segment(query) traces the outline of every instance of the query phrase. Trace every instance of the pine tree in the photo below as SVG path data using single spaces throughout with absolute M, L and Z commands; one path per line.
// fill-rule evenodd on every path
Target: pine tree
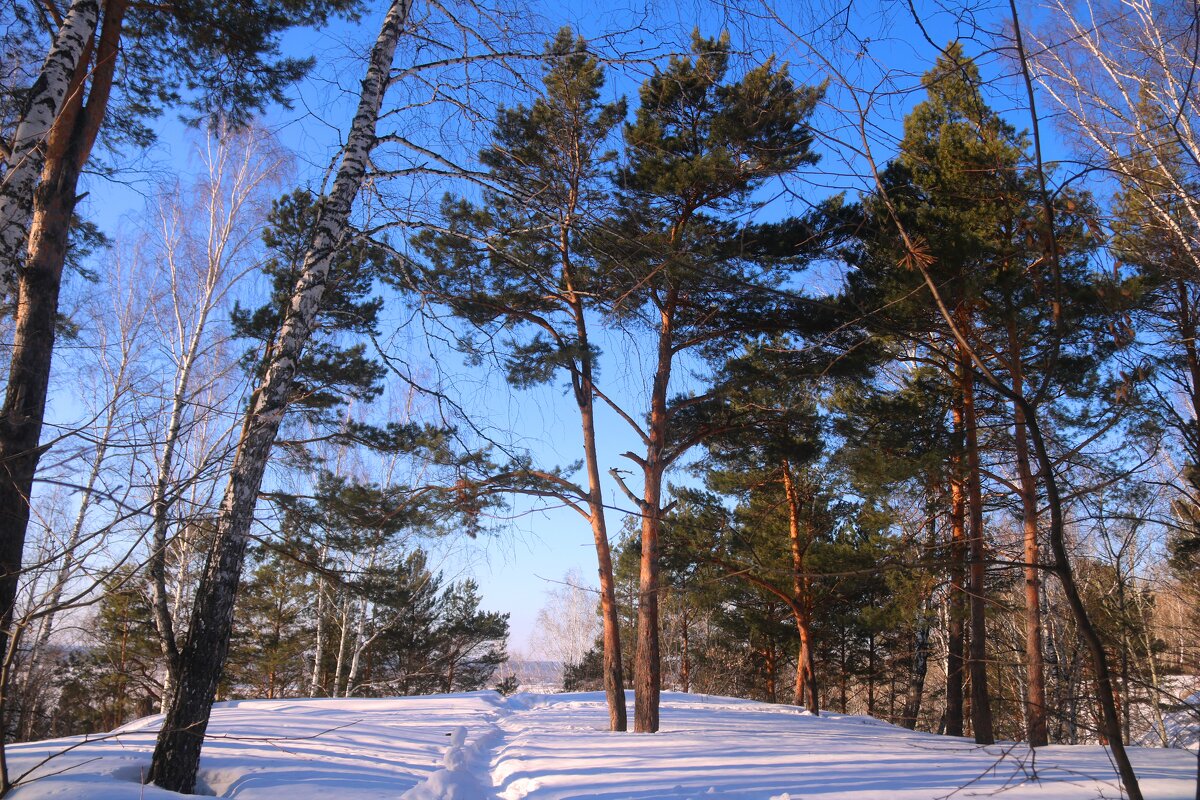
M 598 350 L 588 326 L 606 296 L 605 264 L 588 248 L 595 228 L 611 200 L 605 176 L 615 156 L 607 147 L 615 128 L 625 115 L 625 102 L 602 103 L 600 99 L 605 77 L 599 61 L 569 29 L 563 29 L 547 47 L 542 95 L 531 104 L 502 110 L 493 134 L 493 143 L 480 154 L 490 182 L 479 205 L 450 196 L 443 202 L 446 232 L 419 236 L 415 243 L 431 264 L 423 279 L 437 297 L 470 323 L 485 329 L 488 343 L 503 330 L 507 348 L 505 358 L 510 384 L 526 387 L 566 377 L 579 414 L 586 483 L 579 484 L 557 472 L 524 465 L 490 478 L 491 483 L 561 498 L 590 523 L 596 548 L 601 596 L 606 693 L 612 730 L 626 730 L 624 683 L 612 564 L 596 443 L 595 403 L 604 396 L 596 386 Z
M 921 498 L 918 507 L 924 514 L 923 530 L 904 532 L 911 553 L 901 589 L 911 600 L 906 619 L 897 621 L 897 629 L 912 629 L 911 658 L 908 665 L 909 680 L 900 724 L 915 730 L 921 711 L 936 614 L 937 597 L 945 564 L 957 565 L 962 560 L 940 541 L 944 525 L 950 452 L 954 446 L 949 420 L 954 388 L 942 371 L 927 367 L 912 370 L 898 386 L 881 387 L 873 380 L 844 381 L 833 391 L 830 404 L 835 414 L 833 428 L 844 443 L 833 457 L 857 496 L 881 518 L 880 527 L 906 523 L 892 508 L 909 504 L 908 498 Z M 961 636 L 949 636 L 947 690 L 961 689 L 962 666 Z M 957 611 L 962 583 L 959 577 L 950 593 L 950 613 Z M 961 697 L 946 705 L 961 704 Z M 952 620 L 950 633 L 957 629 Z
M 876 291 L 884 286 L 890 295 L 906 285 L 915 290 L 923 281 L 914 271 L 897 271 L 895 245 L 888 214 L 895 214 L 919 237 L 935 283 L 944 287 L 962 342 L 944 334 L 936 310 L 918 290 L 904 307 L 884 313 L 941 351 L 946 369 L 956 378 L 958 388 L 953 413 L 955 431 L 963 443 L 951 471 L 954 539 L 965 542 L 967 567 L 966 591 L 970 632 L 966 662 L 970 673 L 972 724 L 977 742 L 994 741 L 987 673 L 984 582 L 985 536 L 976 383 L 968 349 L 980 341 L 979 318 L 985 292 L 997 274 L 1007 249 L 1006 226 L 1015 226 L 1026 217 L 1032 194 L 1022 183 L 1019 170 L 1024 143 L 1014 129 L 986 106 L 979 92 L 980 77 L 975 64 L 966 58 L 960 45 L 952 44 L 922 80 L 929 97 L 905 118 L 905 133 L 898 156 L 888 167 L 882 179 L 886 201 L 868 202 L 868 212 L 882 218 L 878 246 L 887 276 L 874 281 Z M 956 679 L 950 686 L 947 732 L 959 734 Z M 861 272 L 857 289 L 871 281 Z M 958 634 L 952 630 L 952 659 Z
M 815 463 L 824 446 L 816 399 L 817 384 L 791 367 L 789 355 L 798 349 L 789 340 L 777 338 L 755 347 L 725 365 L 719 381 L 728 387 L 723 397 L 723 411 L 731 422 L 727 432 L 710 436 L 704 441 L 712 463 L 705 480 L 713 490 L 741 498 L 743 515 L 772 517 L 777 509 L 785 509 L 786 534 L 779 533 L 776 551 L 789 553 L 784 564 L 771 564 L 790 578 L 786 583 L 774 577 L 774 570 L 742 573 L 747 579 L 783 600 L 791 612 L 799 638 L 794 703 L 819 714 L 818 686 L 815 666 L 812 618 L 816 610 L 810 571 L 805 561 L 815 540 L 831 531 L 829 481 L 818 481 Z M 762 535 L 773 528 L 768 521 L 742 525 Z M 735 574 L 742 561 L 733 564 Z
M 694 429 L 681 436 L 675 419 L 683 410 L 711 399 L 704 394 L 677 398 L 671 395 L 672 375 L 678 358 L 724 352 L 744 331 L 785 318 L 793 304 L 774 291 L 791 267 L 790 257 L 802 250 L 801 226 L 781 223 L 771 228 L 771 236 L 758 236 L 762 230 L 739 220 L 753 206 L 752 193 L 770 179 L 790 175 L 814 161 L 807 123 L 821 90 L 797 86 L 773 59 L 728 82 L 730 49 L 728 36 L 713 40 L 694 35 L 690 57 L 676 57 L 641 86 L 636 120 L 624 128 L 629 160 L 618 175 L 620 207 L 603 250 L 612 263 L 617 301 L 608 312 L 623 324 L 637 320 L 650 337 L 649 387 L 644 425 L 627 412 L 621 414 L 645 444 L 645 454 L 627 453 L 643 480 L 639 496 L 616 471 L 612 473 L 642 517 L 638 644 L 635 665 L 635 731 L 654 732 L 659 727 L 660 657 L 658 635 L 659 532 L 664 517 L 665 472 L 711 431 Z
M 308 340 L 296 364 L 288 414 L 318 429 L 339 426 L 337 411 L 349 402 L 369 402 L 381 393 L 385 368 L 375 359 L 368 357 L 364 337 L 378 334 L 378 318 L 384 301 L 374 293 L 380 282 L 394 276 L 396 267 L 384 247 L 351 230 L 346 234 L 346 245 L 336 251 L 328 272 L 321 306 L 314 318 Z M 243 357 L 242 364 L 255 380 L 261 380 L 269 362 L 264 356 L 276 342 L 290 306 L 293 289 L 304 266 L 305 253 L 320 212 L 319 200 L 309 190 L 298 189 L 274 202 L 262 237 L 270 255 L 261 270 L 271 283 L 271 299 L 253 311 L 236 304 L 231 317 L 235 336 L 254 341 Z
M 226 671 L 230 693 L 236 696 L 272 698 L 298 695 L 306 676 L 302 656 L 308 643 L 307 630 L 308 607 L 307 596 L 296 589 L 304 583 L 305 567 L 285 555 L 268 550 L 261 558 L 240 593 L 236 611 L 229 666 Z
M 872 309 L 884 335 L 919 344 L 921 356 L 936 363 L 957 384 L 951 413 L 955 440 L 950 467 L 952 539 L 966 541 L 970 630 L 967 664 L 971 672 L 973 729 L 979 742 L 993 739 L 989 710 L 984 587 L 986 547 L 981 458 L 989 443 L 980 441 L 981 419 L 1005 412 L 987 398 L 1001 396 L 1010 402 L 1011 444 L 1019 478 L 1016 490 L 1025 548 L 1027 697 L 1028 738 L 1036 745 L 1046 743 L 1044 680 L 1041 655 L 1039 522 L 1040 498 L 1033 466 L 1025 398 L 1046 409 L 1056 403 L 1072 403 L 1073 427 L 1096 426 L 1096 419 L 1080 398 L 1094 395 L 1104 360 L 1117 345 L 1107 333 L 1113 321 L 1109 290 L 1090 267 L 1089 256 L 1098 243 L 1090 231 L 1091 202 L 1085 195 L 1063 190 L 1054 202 L 1055 231 L 1048 233 L 1044 224 L 1046 211 L 1026 138 L 988 107 L 981 94 L 979 70 L 957 44 L 950 46 L 923 80 L 929 97 L 908 116 L 899 155 L 885 170 L 879 192 L 863 204 L 878 238 L 867 245 L 861 271 L 851 280 L 851 292 L 863 310 Z M 1002 375 L 1006 391 L 977 398 L 981 357 L 992 383 Z M 953 668 L 947 732 L 958 730 Z M 916 253 L 899 246 L 898 225 L 916 242 Z M 935 286 L 944 308 L 933 302 L 929 286 Z M 896 305 L 883 308 L 884 298 L 901 299 Z M 952 661 L 957 634 L 951 630 Z
M 441 599 L 441 617 L 437 635 L 440 640 L 438 659 L 443 673 L 442 691 L 447 693 L 457 691 L 473 691 L 483 688 L 497 668 L 507 660 L 505 645 L 508 634 L 508 613 L 480 611 L 479 606 L 481 601 L 475 581 L 468 579 L 448 586 Z

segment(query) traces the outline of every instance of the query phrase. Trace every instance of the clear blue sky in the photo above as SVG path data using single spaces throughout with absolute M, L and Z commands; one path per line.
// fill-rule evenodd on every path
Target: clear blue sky
M 824 42 L 812 49 L 797 46 L 789 34 L 751 17 L 734 16 L 712 3 L 626 2 L 618 6 L 580 0 L 544 1 L 535 6 L 548 36 L 566 23 L 590 37 L 625 28 L 620 45 L 659 54 L 684 48 L 693 26 L 710 36 L 728 27 L 736 47 L 753 50 L 752 58 L 776 50 L 805 80 L 820 80 L 826 70 L 820 58 L 829 58 L 861 79 L 898 92 L 875 110 L 881 125 L 871 131 L 885 158 L 904 111 L 920 98 L 909 90 L 937 53 L 913 23 L 903 3 L 852 3 L 849 24 L 859 38 Z M 511 519 L 497 521 L 495 533 L 476 541 L 456 543 L 443 566 L 451 576 L 474 574 L 481 585 L 487 607 L 512 613 L 512 648 L 524 651 L 546 591 L 571 568 L 594 580 L 595 558 L 590 529 L 582 518 L 567 509 L 535 513 L 522 504 Z M 358 56 L 377 29 L 378 13 L 367 13 L 359 25 L 340 23 L 324 31 L 292 34 L 286 41 L 288 51 L 314 54 L 319 61 L 312 77 L 297 88 L 294 110 L 273 110 L 264 121 L 298 157 L 298 183 L 318 181 L 347 125 L 362 63 Z M 509 431 L 549 465 L 577 461 L 578 424 L 574 407 L 558 385 L 518 393 L 507 389 L 499 375 L 466 370 L 453 356 L 412 353 L 417 361 L 440 358 L 441 365 L 428 364 L 431 373 L 440 369 L 465 395 L 464 403 L 488 426 Z M 160 123 L 160 144 L 136 161 L 133 182 L 93 188 L 84 211 L 110 233 L 117 231 L 122 215 L 139 213 L 153 177 L 165 172 L 182 174 L 191 168 L 191 137 L 178 123 L 167 117 Z M 603 374 L 623 387 L 617 395 L 633 412 L 641 411 L 634 397 L 644 396 L 638 356 L 627 341 L 615 337 L 607 342 Z M 617 454 L 640 445 L 625 425 L 609 413 L 599 419 L 602 470 L 630 465 Z M 813 199 L 837 188 L 861 186 L 861 163 L 849 163 L 833 154 L 835 142 L 821 142 L 825 169 L 836 174 L 804 190 Z M 854 138 L 843 113 L 850 105 L 835 85 L 817 126 L 833 137 Z M 809 33 L 822 14 L 822 2 L 778 2 L 796 32 Z M 940 44 L 967 33 L 951 19 L 930 14 L 926 28 L 933 42 Z M 636 64 L 612 79 L 609 92 L 635 98 L 638 75 L 650 67 Z M 982 61 L 985 73 L 995 76 L 1003 68 L 1002 61 L 993 56 Z M 610 484 L 605 493 L 614 507 L 629 506 Z M 622 529 L 619 512 L 608 519 L 611 534 Z M 968 53 L 980 56 L 981 46 L 968 44 Z M 1027 128 L 1028 118 L 1015 117 L 1016 125 Z M 1005 108 L 1003 94 L 995 105 Z

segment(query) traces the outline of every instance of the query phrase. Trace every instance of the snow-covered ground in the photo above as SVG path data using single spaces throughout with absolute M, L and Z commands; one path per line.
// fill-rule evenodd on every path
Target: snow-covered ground
M 663 695 L 662 730 L 657 736 L 609 733 L 602 694 L 519 695 L 505 699 L 491 693 L 387 699 L 249 701 L 223 704 L 215 710 L 200 770 L 204 792 L 244 800 L 492 800 L 598 798 L 613 800 L 853 800 L 1000 797 L 1012 800 L 1090 800 L 1120 797 L 1104 748 L 1053 746 L 1039 750 L 1034 760 L 1022 745 L 975 746 L 971 741 L 909 732 L 870 718 L 836 715 L 817 718 L 797 709 L 726 698 L 670 693 Z M 11 796 L 16 800 L 159 800 L 178 796 L 141 783 L 160 717 L 133 722 L 99 741 L 73 739 L 16 745 L 9 752 L 14 776 L 73 743 L 76 748 L 45 763 Z M 1135 748 L 1132 753 L 1147 799 L 1190 800 L 1195 792 L 1196 756 L 1185 751 Z

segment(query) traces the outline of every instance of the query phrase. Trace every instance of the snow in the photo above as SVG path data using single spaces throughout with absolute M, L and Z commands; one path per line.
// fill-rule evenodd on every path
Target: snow
M 1172 747 L 1200 750 L 1200 690 L 1178 703 L 1178 709 L 1165 714 L 1163 719 L 1167 740 Z
M 1010 743 L 980 748 L 968 740 L 907 731 L 867 717 L 827 714 L 817 718 L 798 708 L 717 697 L 664 692 L 661 733 L 649 735 L 609 733 L 602 693 L 502 696 L 489 692 L 407 698 L 249 701 L 219 704 L 214 713 L 202 760 L 198 792 L 243 800 L 396 800 L 561 800 L 593 798 L 616 800 L 927 800 L 1001 795 L 1012 800 L 1089 800 L 1120 797 L 1105 748 L 1052 746 L 1031 755 L 1026 747 Z M 70 746 L 74 748 L 39 766 L 11 796 L 15 800 L 160 800 L 179 796 L 142 783 L 161 716 L 137 721 L 106 735 L 11 746 L 10 763 L 14 776 Z M 1147 799 L 1188 800 L 1194 797 L 1196 755 L 1178 750 L 1131 748 Z
M 1200 750 L 1200 675 L 1172 675 L 1163 677 L 1155 692 L 1144 691 L 1133 697 L 1132 725 L 1135 743 L 1150 746 L 1162 746 L 1165 741 L 1168 747 L 1196 750 Z M 1155 704 L 1161 715 L 1161 719 L 1153 713 Z

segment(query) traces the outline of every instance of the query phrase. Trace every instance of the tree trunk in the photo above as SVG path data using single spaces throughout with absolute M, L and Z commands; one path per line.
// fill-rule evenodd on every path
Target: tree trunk
M 588 501 L 590 521 L 597 555 L 602 625 L 603 679 L 609 713 L 610 731 L 627 731 L 627 711 L 625 702 L 619 617 L 611 552 L 607 532 L 596 443 L 594 404 L 593 371 L 583 308 L 577 301 L 573 306 L 581 351 L 585 354 L 580 365 L 577 399 L 580 415 L 588 480 Z
M 680 672 L 681 690 L 686 693 L 690 692 L 690 681 L 691 669 L 689 649 L 689 629 L 688 608 L 686 600 L 682 605 L 681 611 L 682 621 L 682 626 L 681 630 L 682 638 L 681 667 Z
M 661 689 L 661 668 L 658 626 L 659 622 L 658 599 L 659 582 L 658 537 L 661 524 L 659 501 L 661 494 L 661 472 L 652 464 L 647 466 L 641 539 L 641 552 L 638 603 L 638 640 L 634 670 L 635 708 L 635 732 L 654 733 L 659 729 L 659 701 Z
M 114 395 L 109 404 L 101 436 L 97 443 L 92 466 L 84 483 L 79 506 L 53 582 L 43 604 L 44 614 L 38 623 L 36 635 L 28 653 L 26 670 L 23 677 L 21 693 L 22 701 L 20 717 L 17 730 L 22 738 L 27 740 L 33 736 L 33 722 L 31 696 L 34 682 L 38 679 L 37 666 L 48 643 L 66 586 L 72 577 L 77 565 L 76 553 L 82 540 L 83 527 L 104 462 L 115 424 L 118 405 L 117 398 L 122 390 L 126 370 L 129 363 L 125 353 L 114 384 Z
M 812 539 L 811 534 L 803 535 L 801 519 L 801 500 L 791 472 L 791 464 L 785 460 L 782 464 L 782 476 L 789 509 L 789 536 L 792 565 L 792 590 L 795 601 L 793 607 L 798 611 L 794 615 L 800 641 L 797 662 L 797 670 L 794 705 L 805 705 L 812 714 L 819 715 L 818 688 L 812 642 L 811 619 L 812 604 L 809 579 L 806 573 L 805 556 Z
M 1175 287 L 1177 298 L 1178 314 L 1181 339 L 1184 348 L 1188 379 L 1187 393 L 1192 418 L 1200 420 L 1200 354 L 1197 347 L 1197 331 L 1196 310 L 1190 301 L 1189 284 L 1184 281 L 1177 281 Z M 1193 464 L 1200 465 L 1200 441 L 1194 436 L 1187 442 L 1190 450 L 1190 458 Z
M 638 643 L 635 664 L 635 732 L 656 732 L 659 727 L 659 704 L 661 688 L 661 665 L 659 635 L 659 564 L 658 541 L 662 518 L 662 480 L 667 465 L 665 460 L 668 414 L 667 392 L 673 359 L 673 316 L 677 293 L 671 288 L 664 303 L 658 339 L 657 365 L 652 386 L 646 457 L 643 462 L 644 489 L 640 507 L 642 513 L 638 624 Z
M 355 628 L 354 645 L 343 696 L 348 698 L 352 696 L 359 673 L 362 655 L 370 643 L 365 634 L 368 609 L 368 601 L 364 596 L 360 601 Z M 372 558 L 372 568 L 374 565 L 374 558 Z
M 323 576 L 318 576 L 317 583 L 317 596 L 313 669 L 311 674 L 309 692 L 309 697 L 317 697 L 322 685 L 322 664 L 324 656 L 325 634 L 324 608 L 325 592 L 325 580 Z M 323 544 L 321 554 L 321 564 L 324 565 L 325 553 L 325 548 Z
M 928 598 L 918 610 L 915 636 L 913 658 L 909 684 L 901 721 L 901 726 L 911 730 L 915 730 L 921 706 L 928 666 L 932 625 Z
M 29 241 L 34 214 L 36 187 L 46 161 L 48 138 L 71 93 L 81 91 L 78 68 L 81 62 L 86 63 L 99 17 L 100 5 L 98 0 L 74 0 L 65 15 L 37 78 L 32 86 L 16 125 L 0 185 L 0 307 L 16 299 L 18 282 L 30 250 Z
M 1053 557 L 1052 571 L 1058 577 L 1080 635 L 1088 650 L 1096 677 L 1098 701 L 1101 711 L 1104 733 L 1109 739 L 1109 745 L 1121 781 L 1130 800 L 1143 800 L 1139 783 L 1122 741 L 1122 727 L 1115 703 L 1112 679 L 1102 641 L 1086 610 L 1078 590 L 1065 542 L 1065 525 L 1056 477 L 1036 416 L 1032 413 L 1030 403 L 1022 395 L 1015 395 L 1014 399 L 1025 414 L 1030 438 L 1043 476 L 1050 515 L 1049 540 Z
M 876 672 L 876 642 L 874 633 L 868 634 L 868 659 L 867 716 L 875 716 L 875 694 Z
M 203 739 L 228 651 L 234 606 L 257 497 L 277 432 L 284 416 L 298 360 L 312 328 L 321 301 L 334 251 L 343 245 L 352 205 L 362 184 L 397 41 L 408 17 L 411 0 L 392 0 L 371 53 L 357 108 L 333 187 L 320 206 L 302 271 L 276 342 L 267 355 L 267 369 L 248 410 L 218 517 L 216 535 L 197 591 L 189 631 L 182 652 L 180 675 L 156 745 L 149 779 L 169 791 L 191 793 L 194 789 Z
M 910 730 L 915 730 L 921 708 L 931 649 L 930 644 L 934 618 L 934 595 L 935 585 L 931 582 L 924 595 L 916 616 L 912 667 L 910 671 L 909 684 L 901 718 L 901 725 Z M 928 547 L 934 552 L 937 545 L 937 479 L 933 475 L 927 480 L 926 493 L 927 518 L 926 522 Z
M 1025 705 L 1027 739 L 1031 747 L 1047 746 L 1048 742 L 1040 596 L 1041 583 L 1038 520 L 1038 495 L 1036 482 L 1031 465 L 1025 416 L 1019 404 L 1013 403 L 1014 441 L 1021 504 L 1024 547 L 1025 650 L 1026 666 Z M 1024 391 L 1022 361 L 1017 347 L 1015 326 L 1010 322 L 1008 331 L 1010 372 L 1014 390 L 1018 395 Z
M 70 77 L 63 102 L 44 143 L 45 161 L 37 187 L 32 196 L 32 214 L 29 218 L 27 261 L 17 276 L 15 325 L 8 383 L 0 416 L 0 534 L 0 652 L 7 652 L 22 565 L 33 481 L 42 450 L 39 445 L 48 391 L 61 282 L 73 216 L 78 197 L 78 181 L 106 112 L 126 4 L 124 0 L 108 0 L 97 47 L 87 36 Z M 0 797 L 10 790 L 6 762 L 0 760 Z M 0 731 L 6 729 L 4 714 L 8 687 L 0 685 Z M 83 85 L 90 77 L 91 87 L 86 104 L 83 99 Z M 94 65 L 88 56 L 95 51 Z M 11 269 L 5 262 L 0 270 Z
M 340 697 L 342 690 L 342 681 L 345 668 L 350 626 L 350 599 L 347 595 L 342 601 L 339 643 L 330 695 L 332 697 Z
M 964 427 L 961 397 L 955 404 L 952 412 L 955 443 L 950 482 L 951 490 L 951 504 L 950 581 L 948 603 L 947 636 L 948 640 L 945 733 L 950 736 L 962 736 L 964 720 L 964 681 L 966 604 L 965 585 L 966 539 L 965 519 L 966 513 L 962 444 Z
M 776 675 L 776 658 L 774 649 L 770 642 L 764 646 L 762 653 L 764 660 L 764 668 L 766 683 L 766 701 L 769 703 L 777 703 Z
M 210 265 L 207 278 L 201 314 L 186 344 L 172 396 L 171 410 L 159 460 L 155 484 L 151 500 L 152 521 L 151 550 L 147 565 L 150 582 L 153 619 L 166 670 L 166 687 L 173 686 L 177 679 L 179 654 L 173 618 L 168 600 L 166 569 L 169 521 L 173 500 L 169 495 L 174 471 L 175 454 L 180 441 L 191 378 L 197 359 L 211 306 L 211 298 L 216 286 L 216 278 Z
M 988 685 L 986 644 L 987 640 L 986 623 L 985 550 L 981 477 L 978 437 L 978 417 L 975 407 L 975 382 L 968 355 L 960 353 L 964 420 L 966 436 L 967 474 L 969 518 L 969 588 L 970 630 L 968 652 L 968 662 L 970 674 L 972 727 L 976 744 L 991 744 L 995 742 Z

